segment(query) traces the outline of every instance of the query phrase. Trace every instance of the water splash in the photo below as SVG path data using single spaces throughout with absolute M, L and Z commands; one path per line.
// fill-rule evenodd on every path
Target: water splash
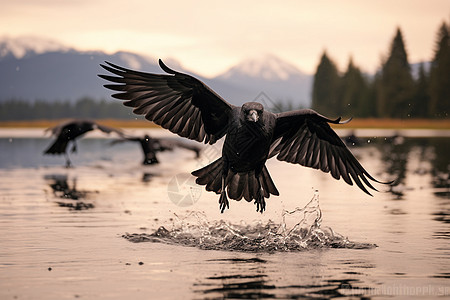
M 209 221 L 204 213 L 192 212 L 183 218 L 176 216 L 172 229 L 169 230 L 162 226 L 151 234 L 132 234 L 128 233 L 122 236 L 131 242 L 156 242 L 196 247 L 207 250 L 222 250 L 231 251 L 254 252 L 298 251 L 327 248 L 338 248 L 369 249 L 377 246 L 374 244 L 353 242 L 329 228 L 321 226 L 322 218 L 322 213 L 320 209 L 318 191 L 304 208 L 297 208 L 292 211 L 282 211 L 282 224 L 277 224 L 270 220 L 265 224 L 259 222 L 248 224 L 242 221 L 238 224 L 232 224 L 223 220 L 217 221 Z

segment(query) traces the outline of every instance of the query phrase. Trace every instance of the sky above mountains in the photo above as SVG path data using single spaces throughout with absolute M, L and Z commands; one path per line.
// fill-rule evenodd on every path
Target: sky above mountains
M 151 1 L 74 0 L 70 1 L 48 0 L 2 1 L 0 13 L 0 36 L 18 37 L 23 35 L 50 38 L 80 50 L 102 50 L 110 53 L 121 50 L 135 52 L 162 58 L 174 58 L 183 62 L 183 67 L 208 77 L 216 75 L 243 60 L 256 55 L 272 53 L 291 62 L 299 69 L 310 74 L 314 73 L 324 49 L 338 65 L 339 69 L 344 70 L 350 58 L 366 72 L 372 72 L 380 66 L 382 57 L 386 56 L 397 27 L 402 29 L 410 63 L 431 60 L 437 32 L 443 21 L 449 23 L 450 11 L 450 0 L 395 0 L 364 1 L 352 0 L 337 1 L 329 0 L 305 1 L 247 1 L 243 0 L 211 1 Z

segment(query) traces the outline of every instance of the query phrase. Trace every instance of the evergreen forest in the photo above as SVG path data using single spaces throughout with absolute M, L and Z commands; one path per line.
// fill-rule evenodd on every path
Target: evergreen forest
M 443 119 L 449 117 L 450 107 L 450 50 L 449 25 L 444 22 L 439 29 L 434 48 L 434 56 L 428 69 L 421 62 L 416 78 L 413 77 L 401 29 L 399 27 L 391 43 L 388 56 L 382 63 L 380 70 L 371 78 L 363 74 L 359 68 L 350 60 L 345 73 L 340 73 L 335 64 L 326 51 L 322 55 L 314 77 L 312 96 L 312 108 L 324 115 L 335 116 L 352 116 L 360 118 L 395 118 L 399 119 L 414 118 L 434 118 Z

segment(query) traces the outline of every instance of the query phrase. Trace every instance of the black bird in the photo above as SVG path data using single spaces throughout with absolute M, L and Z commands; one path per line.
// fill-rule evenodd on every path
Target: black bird
M 144 155 L 143 165 L 148 165 L 160 163 L 156 155 L 157 152 L 167 151 L 171 151 L 175 148 L 182 148 L 196 152 L 196 157 L 198 158 L 200 154 L 201 148 L 196 145 L 192 145 L 191 143 L 187 143 L 177 140 L 160 138 L 156 138 L 150 137 L 147 133 L 143 137 L 133 136 L 123 136 L 122 139 L 111 142 L 114 144 L 126 141 L 136 142 L 140 144 L 142 151 Z
M 371 189 L 376 190 L 369 181 L 381 182 L 372 177 L 360 164 L 333 130 L 328 123 L 341 124 L 340 119 L 331 120 L 310 109 L 305 109 L 275 114 L 264 110 L 263 105 L 255 102 L 249 102 L 239 107 L 230 104 L 199 80 L 189 75 L 172 70 L 159 60 L 160 67 L 170 75 L 152 74 L 127 69 L 108 62 L 101 66 L 116 76 L 102 75 L 98 76 L 114 83 L 103 86 L 117 92 L 113 97 L 125 101 L 124 105 L 134 108 L 133 112 L 183 137 L 202 142 L 212 144 L 226 135 L 222 151 L 222 157 L 201 169 L 191 172 L 197 177 L 196 182 L 201 185 L 206 185 L 206 190 L 220 194 L 219 205 L 221 212 L 230 207 L 227 197 L 237 200 L 244 199 L 249 202 L 254 200 L 258 210 L 262 213 L 265 209 L 265 198 L 279 194 L 265 165 L 267 159 L 276 156 L 279 160 L 294 163 L 328 172 L 336 179 L 343 178 L 350 186 L 354 183 L 365 192 L 370 195 L 363 182 Z
M 120 130 L 110 127 L 99 124 L 93 121 L 87 120 L 69 120 L 71 121 L 64 122 L 56 126 L 46 129 L 46 131 L 50 131 L 52 135 L 56 137 L 56 139 L 44 152 L 44 154 L 55 154 L 57 155 L 64 154 L 66 159 L 66 167 L 70 167 L 72 165 L 67 152 L 67 148 L 70 141 L 74 144 L 70 152 L 76 152 L 77 150 L 76 139 L 78 138 L 87 132 L 97 129 L 103 132 L 108 133 L 115 132 L 121 136 L 124 134 Z

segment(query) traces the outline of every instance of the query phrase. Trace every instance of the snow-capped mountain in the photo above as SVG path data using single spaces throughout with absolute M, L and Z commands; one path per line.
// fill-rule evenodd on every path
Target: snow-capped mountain
M 274 102 L 290 102 L 296 106 L 300 105 L 304 106 L 308 106 L 310 102 L 310 96 L 312 84 L 312 76 L 304 73 L 293 65 L 271 54 L 267 54 L 249 58 L 241 62 L 224 73 L 216 77 L 217 80 L 225 80 L 234 84 L 234 85 L 262 92 Z
M 31 55 L 40 54 L 47 52 L 56 52 L 54 51 L 66 52 L 72 49 L 56 41 L 48 39 L 40 38 L 32 36 L 24 36 L 15 38 L 4 37 L 0 39 L 0 60 L 7 57 L 13 57 L 17 59 L 20 59 Z
M 246 59 L 219 76 L 219 78 L 226 79 L 237 77 L 246 77 L 257 78 L 272 81 L 281 81 L 290 79 L 292 77 L 299 76 L 303 76 L 304 74 L 294 66 L 287 62 L 282 60 L 276 56 L 271 54 L 265 54 Z
M 96 99 L 110 99 L 111 92 L 104 88 L 105 81 L 99 78 L 96 74 L 106 73 L 99 65 L 107 61 L 136 70 L 153 73 L 164 73 L 158 65 L 157 58 L 128 52 L 118 52 L 110 55 L 100 51 L 79 51 L 53 41 L 27 37 L 15 39 L 7 38 L 0 39 L 0 101 L 15 99 L 30 101 L 38 100 L 56 101 L 76 101 L 83 97 L 90 97 Z M 204 78 L 183 68 L 179 62 L 173 59 L 164 59 L 165 63 L 173 69 L 191 74 L 204 82 L 225 99 L 236 106 L 248 101 L 259 101 L 258 97 L 262 92 L 274 102 L 290 100 L 295 106 L 301 105 L 308 106 L 311 86 L 311 76 L 304 74 L 293 66 L 272 55 L 267 55 L 245 61 L 237 65 L 222 75 L 214 78 Z

